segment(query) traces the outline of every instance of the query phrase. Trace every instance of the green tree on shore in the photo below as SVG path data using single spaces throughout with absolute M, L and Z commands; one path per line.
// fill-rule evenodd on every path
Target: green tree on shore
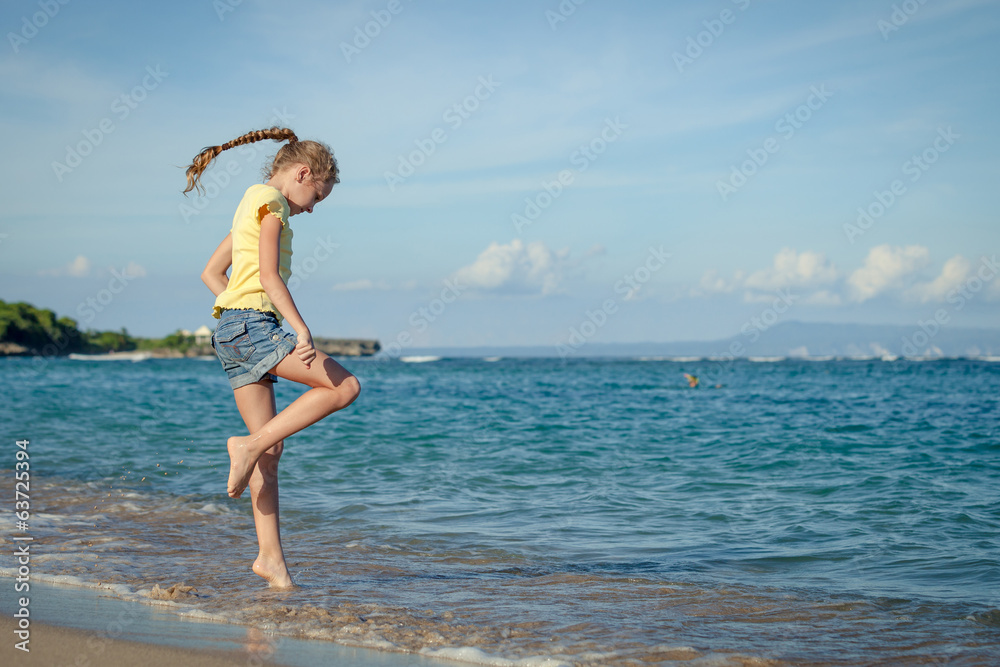
M 40 351 L 49 346 L 54 346 L 56 354 L 82 351 L 88 346 L 83 334 L 78 330 L 76 321 L 68 317 L 57 318 L 53 311 L 46 309 L 39 309 L 25 302 L 10 303 L 0 300 L 0 342 L 13 343 L 31 349 Z
M 25 302 L 10 303 L 0 300 L 0 343 L 10 343 L 26 348 L 31 353 L 48 356 L 75 353 L 94 353 L 135 350 L 139 342 L 124 329 L 118 332 L 79 331 L 76 320 L 65 316 L 60 318 L 51 310 L 37 308 Z

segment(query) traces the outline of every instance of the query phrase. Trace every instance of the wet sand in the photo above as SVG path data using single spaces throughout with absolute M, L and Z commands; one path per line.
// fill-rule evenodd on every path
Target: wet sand
M 6 667 L 31 665 L 87 667 L 129 665 L 160 666 L 187 665 L 213 667 L 218 665 L 258 667 L 262 665 L 285 665 L 289 667 L 311 667 L 318 664 L 349 667 L 451 667 L 454 663 L 430 657 L 279 635 L 254 625 L 236 625 L 183 615 L 183 609 L 166 602 L 150 604 L 118 598 L 113 592 L 99 588 L 59 585 L 40 582 L 33 577 L 29 594 L 30 652 L 21 651 L 14 645 L 21 640 L 13 633 L 17 627 L 15 595 L 5 592 L 0 598 L 0 663 Z M 0 576 L 0 588 L 13 585 L 13 579 Z
M 28 653 L 15 648 L 15 619 L 5 615 L 0 617 L 0 634 L 4 639 L 0 651 L 0 662 L 9 667 L 20 666 L 35 666 L 72 665 L 82 667 L 105 665 L 109 667 L 143 665 L 147 667 L 174 667 L 181 665 L 196 667 L 229 667 L 247 664 L 250 656 L 242 652 L 204 649 L 187 649 L 109 638 L 98 633 L 32 622 Z M 269 662 L 268 664 L 288 664 L 277 662 Z

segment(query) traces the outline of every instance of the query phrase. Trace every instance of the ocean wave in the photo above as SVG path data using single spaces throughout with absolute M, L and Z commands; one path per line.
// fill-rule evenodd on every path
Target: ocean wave
M 424 648 L 419 651 L 419 655 L 490 667 L 573 667 L 574 663 L 556 656 L 535 656 L 516 659 L 509 659 L 487 653 L 475 647 L 448 647 L 444 648 Z M 608 658 L 608 655 L 603 655 L 599 658 Z

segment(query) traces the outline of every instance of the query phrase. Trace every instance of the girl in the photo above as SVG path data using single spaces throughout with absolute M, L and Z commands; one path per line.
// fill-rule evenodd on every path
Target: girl
M 230 461 L 228 496 L 238 498 L 249 485 L 260 552 L 251 569 L 275 587 L 293 587 L 284 559 L 279 528 L 277 467 L 285 438 L 351 404 L 361 391 L 357 379 L 337 362 L 314 348 L 310 330 L 303 320 L 286 285 L 290 274 L 292 232 L 288 218 L 303 212 L 310 213 L 340 179 L 336 161 L 327 145 L 312 141 L 299 141 L 292 130 L 275 127 L 245 134 L 225 144 L 204 149 L 187 169 L 187 192 L 200 187 L 201 174 L 221 152 L 236 146 L 267 139 L 289 142 L 278 151 L 263 184 L 255 184 L 246 191 L 234 217 L 232 229 L 212 255 L 200 277 L 216 296 L 213 315 L 220 320 L 213 336 L 213 345 L 233 387 L 236 404 L 250 435 L 229 437 L 227 445 Z M 279 376 L 311 387 L 281 412 L 277 414 L 273 386 Z M 283 318 L 292 326 L 294 336 L 279 327 Z

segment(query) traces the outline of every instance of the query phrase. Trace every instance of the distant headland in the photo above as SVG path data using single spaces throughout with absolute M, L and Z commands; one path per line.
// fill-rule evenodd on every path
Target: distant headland
M 162 338 L 147 338 L 132 336 L 124 328 L 119 331 L 79 331 L 76 321 L 68 317 L 59 317 L 51 310 L 38 308 L 25 302 L 10 303 L 0 300 L 0 356 L 65 356 L 71 354 L 108 354 L 145 352 L 156 358 L 180 358 L 215 355 L 210 343 L 211 331 L 204 327 L 194 332 L 179 330 Z M 376 354 L 381 348 L 379 341 L 367 339 L 345 339 L 315 338 L 314 343 L 317 349 L 331 356 L 368 356 Z

